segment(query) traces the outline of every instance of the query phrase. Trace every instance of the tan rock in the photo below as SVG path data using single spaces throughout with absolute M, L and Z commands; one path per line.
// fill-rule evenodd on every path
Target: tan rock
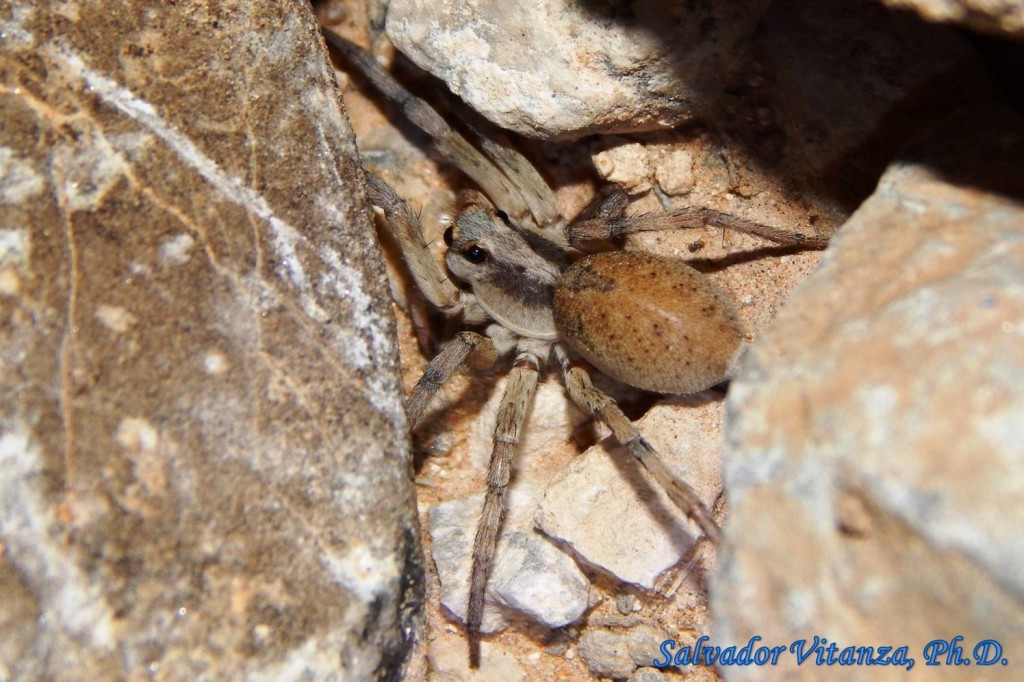
M 962 116 L 933 131 L 887 171 L 877 190 L 840 232 L 821 268 L 803 287 L 751 351 L 731 389 L 726 477 L 731 515 L 725 531 L 729 539 L 711 595 L 721 643 L 743 643 L 758 634 L 771 646 L 820 635 L 840 646 L 908 646 L 918 665 L 924 665 L 923 648 L 932 639 L 963 635 L 966 655 L 983 638 L 999 640 L 1008 661 L 1024 656 L 1020 528 L 1024 521 L 1021 426 L 1024 422 L 1024 355 L 1024 212 L 1019 201 L 1024 195 L 1024 121 L 1004 112 L 985 110 Z M 821 679 L 818 666 L 797 668 L 792 656 L 772 672 L 793 679 Z M 737 668 L 726 671 L 728 679 L 761 679 L 765 671 Z M 985 670 L 995 679 L 1012 679 L 1014 674 L 999 665 Z M 881 674 L 902 678 L 904 669 L 887 668 Z
M 664 492 L 651 482 L 625 449 L 605 440 L 578 457 L 548 484 L 536 517 L 537 527 L 573 552 L 583 564 L 623 582 L 652 590 L 663 574 L 687 556 L 699 535 L 699 530 L 689 523 Z M 682 398 L 653 407 L 637 425 L 672 470 L 693 487 L 710 508 L 721 491 L 720 469 L 722 402 L 709 392 L 690 398 Z

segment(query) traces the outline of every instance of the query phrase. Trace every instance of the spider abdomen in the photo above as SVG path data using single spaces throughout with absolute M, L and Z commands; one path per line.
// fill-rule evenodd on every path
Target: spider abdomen
M 554 317 L 559 336 L 600 370 L 625 383 L 654 392 L 680 394 L 695 393 L 713 386 L 726 378 L 742 339 L 741 325 L 733 304 L 728 295 L 706 276 L 678 260 L 639 252 L 611 252 L 587 256 L 573 264 L 563 275 L 554 295 Z

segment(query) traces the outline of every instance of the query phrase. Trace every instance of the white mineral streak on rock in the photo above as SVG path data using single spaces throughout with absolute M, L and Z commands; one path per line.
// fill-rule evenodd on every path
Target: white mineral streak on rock
M 43 176 L 37 172 L 29 161 L 15 157 L 13 150 L 7 147 L 0 147 L 0 203 L 15 205 L 25 202 L 43 191 L 45 184 Z
M 10 429 L 0 435 L 0 520 L 0 539 L 5 546 L 4 558 L 15 566 L 22 579 L 29 581 L 41 601 L 39 618 L 48 620 L 53 627 L 65 630 L 69 636 L 89 642 L 91 646 L 107 649 L 114 645 L 116 634 L 114 613 L 104 599 L 99 586 L 80 570 L 78 564 L 68 559 L 65 546 L 59 539 L 59 525 L 53 514 L 52 505 L 44 499 L 40 486 L 45 474 L 39 446 L 26 435 L 27 431 L 14 425 L 4 424 Z
M 336 280 L 317 283 L 323 287 L 312 287 L 302 261 L 314 256 L 308 241 L 298 229 L 276 215 L 266 198 L 224 170 L 212 159 L 204 154 L 190 138 L 158 114 L 152 105 L 111 79 L 90 69 L 80 56 L 68 50 L 62 50 L 59 55 L 73 75 L 81 79 L 105 101 L 145 127 L 216 188 L 220 196 L 250 211 L 266 223 L 277 253 L 276 261 L 296 289 L 303 311 L 317 323 L 327 323 L 329 316 L 318 302 L 320 296 L 328 293 L 341 295 L 352 302 L 353 325 L 375 341 L 376 348 L 368 348 L 363 334 L 349 333 L 343 325 L 330 325 L 327 329 L 335 338 L 335 348 L 351 360 L 356 367 L 370 367 L 371 352 L 378 357 L 385 352 L 386 335 L 380 332 L 386 323 L 367 307 L 367 284 L 357 270 L 344 266 L 335 251 L 327 250 L 314 255 L 331 264 Z M 401 412 L 390 398 L 395 393 L 382 385 L 375 385 L 368 391 L 369 399 L 387 413 L 396 414 Z

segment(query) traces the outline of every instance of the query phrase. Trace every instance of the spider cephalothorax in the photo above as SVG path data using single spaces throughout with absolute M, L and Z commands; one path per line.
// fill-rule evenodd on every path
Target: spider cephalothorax
M 460 195 L 454 223 L 445 231 L 445 242 L 448 248 L 445 260 L 448 271 L 471 291 L 477 303 L 486 311 L 490 318 L 512 332 L 523 337 L 552 341 L 557 337 L 552 311 L 552 300 L 555 288 L 568 264 L 567 254 L 562 248 L 539 234 L 517 228 L 504 212 L 495 209 L 483 195 L 477 192 L 465 191 Z

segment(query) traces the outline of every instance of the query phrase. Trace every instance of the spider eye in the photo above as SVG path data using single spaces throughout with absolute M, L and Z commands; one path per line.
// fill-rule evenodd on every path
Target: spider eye
M 496 217 L 506 224 L 510 224 L 510 219 L 507 213 L 500 209 L 496 209 L 495 212 Z
M 454 225 L 449 225 L 445 230 L 443 234 L 443 239 L 446 246 L 451 247 L 453 243 L 454 239 Z
M 462 251 L 462 256 L 471 263 L 476 264 L 480 264 L 486 261 L 488 257 L 488 252 L 474 243 Z

